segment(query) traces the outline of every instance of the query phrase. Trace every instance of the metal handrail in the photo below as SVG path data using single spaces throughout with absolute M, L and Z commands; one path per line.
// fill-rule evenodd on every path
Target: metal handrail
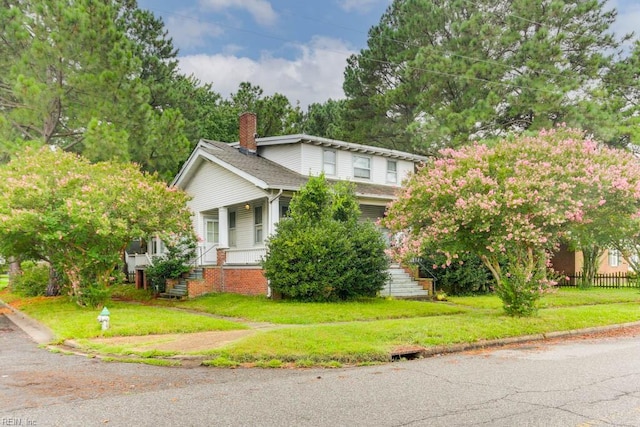
M 200 261 L 204 258 L 204 256 L 212 250 L 215 249 L 219 248 L 219 244 L 213 244 L 212 247 L 202 252 L 187 264 L 187 265 L 192 266 L 195 268 L 199 265 L 200 265 Z M 198 247 L 202 249 L 202 246 Z

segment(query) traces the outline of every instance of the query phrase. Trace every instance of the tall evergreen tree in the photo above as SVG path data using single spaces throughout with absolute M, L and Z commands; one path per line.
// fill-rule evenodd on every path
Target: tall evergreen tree
M 606 1 L 588 0 L 539 1 L 519 0 L 394 0 L 380 20 L 369 32 L 368 47 L 350 58 L 345 73 L 344 90 L 348 97 L 347 120 L 349 139 L 429 154 L 442 147 L 463 144 L 471 139 L 499 135 L 506 131 L 532 130 L 562 122 L 585 128 L 601 113 L 602 107 L 588 91 L 610 67 L 612 52 L 617 52 L 621 43 L 609 32 L 617 12 L 605 8 Z
M 6 157 L 27 143 L 56 145 L 66 150 L 78 152 L 95 161 L 111 159 L 138 162 L 145 170 L 158 172 L 166 178 L 171 176 L 188 153 L 188 143 L 183 132 L 183 120 L 180 113 L 170 108 L 158 110 L 150 104 L 150 90 L 143 80 L 141 48 L 136 48 L 135 39 L 120 26 L 121 13 L 120 4 L 115 2 L 35 0 L 28 2 L 17 0 L 5 0 L 0 15 L 0 88 L 0 150 Z
M 345 100 L 334 100 L 330 99 L 323 103 L 314 103 L 309 106 L 307 111 L 304 116 L 303 125 L 303 131 L 308 134 L 323 137 L 334 139 L 344 139 L 344 126 Z
M 231 95 L 230 100 L 231 107 L 238 115 L 246 111 L 256 112 L 258 119 L 258 134 L 262 137 L 296 133 L 300 131 L 303 116 L 302 112 L 298 106 L 292 106 L 289 100 L 283 95 L 279 93 L 269 96 L 265 96 L 263 89 L 259 86 L 255 86 L 248 82 L 242 82 L 239 86 L 238 91 Z

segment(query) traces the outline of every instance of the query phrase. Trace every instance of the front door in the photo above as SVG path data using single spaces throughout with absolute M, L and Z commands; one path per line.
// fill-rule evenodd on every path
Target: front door
M 217 259 L 216 254 L 216 248 L 219 243 L 219 223 L 217 219 L 211 218 L 205 218 L 204 222 L 205 250 L 203 257 L 203 262 L 206 264 L 215 264 Z

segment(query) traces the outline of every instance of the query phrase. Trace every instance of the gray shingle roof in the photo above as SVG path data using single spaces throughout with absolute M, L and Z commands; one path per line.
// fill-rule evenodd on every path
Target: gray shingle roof
M 235 147 L 226 143 L 214 141 L 201 140 L 203 150 L 209 154 L 218 158 L 223 162 L 236 168 L 266 183 L 269 189 L 297 190 L 308 181 L 308 177 L 291 170 L 268 159 L 255 155 L 242 153 Z M 354 182 L 356 186 L 356 194 L 360 196 L 364 196 L 393 199 L 397 188 L 392 186 L 371 184 L 358 182 Z

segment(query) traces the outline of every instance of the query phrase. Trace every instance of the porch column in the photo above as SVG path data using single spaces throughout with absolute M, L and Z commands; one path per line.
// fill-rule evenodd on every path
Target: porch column
M 228 214 L 228 207 L 220 207 L 218 212 L 219 230 L 219 246 L 222 248 L 229 248 L 229 237 Z
M 269 201 L 269 205 L 268 228 L 268 233 L 267 237 L 268 237 L 275 233 L 276 229 L 276 225 L 279 221 L 280 217 L 280 195 Z

